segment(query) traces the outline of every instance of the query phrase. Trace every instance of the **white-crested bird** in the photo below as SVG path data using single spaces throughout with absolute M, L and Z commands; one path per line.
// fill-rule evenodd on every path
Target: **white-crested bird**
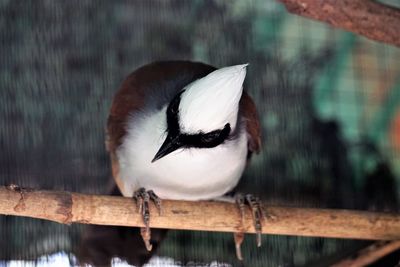
M 243 89 L 247 64 L 216 69 L 206 64 L 183 61 L 169 61 L 149 64 L 134 71 L 124 82 L 114 98 L 107 124 L 107 146 L 111 159 L 113 176 L 120 191 L 126 197 L 134 197 L 137 201 L 146 227 L 140 230 L 147 249 L 151 250 L 149 222 L 150 216 L 148 208 L 149 200 L 153 200 L 161 211 L 161 199 L 190 200 L 211 200 L 220 198 L 233 190 L 242 176 L 245 167 L 253 152 L 259 152 L 261 145 L 261 132 L 257 112 L 253 101 Z M 237 201 L 242 212 L 246 201 L 252 208 L 259 244 L 261 231 L 260 216 L 261 210 L 255 198 L 248 194 L 246 198 L 238 197 Z M 237 254 L 241 258 L 240 251 L 241 235 L 235 235 Z

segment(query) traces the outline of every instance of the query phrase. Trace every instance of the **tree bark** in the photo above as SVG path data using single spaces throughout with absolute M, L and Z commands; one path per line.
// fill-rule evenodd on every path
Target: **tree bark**
M 66 224 L 77 223 L 105 225 L 134 226 L 143 227 L 141 215 L 137 212 L 134 200 L 122 197 L 95 195 L 88 195 L 59 191 L 46 191 L 26 189 L 14 185 L 0 188 L 0 214 L 38 218 Z M 360 239 L 381 240 L 393 240 L 400 239 L 400 214 L 395 214 L 345 210 L 282 207 L 276 207 L 265 205 L 262 226 L 262 233 L 268 234 Z M 247 233 L 255 233 L 250 210 L 246 210 L 246 218 L 242 227 L 239 212 L 235 204 L 226 202 L 200 201 L 199 202 L 163 200 L 163 215 L 159 215 L 154 205 L 150 204 L 150 227 L 156 228 L 227 232 L 238 232 L 242 230 Z
M 369 265 L 397 250 L 400 249 L 400 240 L 395 241 L 383 241 L 377 242 L 361 250 L 355 255 L 354 254 L 351 258 L 347 258 L 331 266 L 334 267 L 360 267 Z
M 280 0 L 286 7 L 289 12 L 302 16 L 328 23 L 335 27 L 347 30 L 366 37 L 373 40 L 390 44 L 400 47 L 400 10 L 371 0 L 285 0 Z

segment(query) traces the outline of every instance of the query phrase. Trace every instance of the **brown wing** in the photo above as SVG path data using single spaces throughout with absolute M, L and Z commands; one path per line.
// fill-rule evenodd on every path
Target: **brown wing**
M 240 108 L 242 113 L 246 120 L 246 128 L 249 138 L 248 148 L 249 150 L 249 158 L 253 152 L 257 153 L 261 151 L 261 130 L 260 123 L 256 107 L 253 101 L 249 95 L 244 91 L 242 97 L 240 101 Z

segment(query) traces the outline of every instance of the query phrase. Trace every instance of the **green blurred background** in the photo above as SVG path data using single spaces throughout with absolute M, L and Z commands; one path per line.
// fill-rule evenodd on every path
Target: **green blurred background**
M 277 1 L 268 0 L 236 1 L 211 0 L 143 1 L 22 1 L 0 0 L 0 185 L 13 183 L 26 187 L 69 190 L 86 193 L 105 193 L 110 177 L 109 159 L 104 147 L 105 123 L 113 95 L 125 77 L 139 66 L 158 60 L 189 60 L 200 61 L 219 67 L 250 62 L 245 86 L 256 102 L 262 122 L 264 144 L 262 153 L 254 158 L 240 185 L 241 190 L 259 195 L 269 203 L 305 207 L 320 207 L 399 211 L 400 173 L 400 48 L 386 45 L 303 18 L 289 14 Z M 245 266 L 326 266 L 366 244 L 362 241 L 294 237 L 264 236 L 263 247 L 257 250 L 254 237 L 249 236 L 244 243 Z M 59 251 L 72 255 L 79 243 L 82 225 L 67 226 L 31 219 L 0 216 L 0 260 L 21 259 L 30 260 Z M 237 266 L 232 235 L 171 231 L 159 251 L 160 255 L 173 258 L 182 265 L 198 262 L 208 263 L 215 260 Z

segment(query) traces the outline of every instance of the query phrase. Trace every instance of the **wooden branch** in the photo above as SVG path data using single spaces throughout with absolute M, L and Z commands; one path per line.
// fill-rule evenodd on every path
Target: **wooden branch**
M 364 36 L 370 39 L 398 46 L 400 46 L 400 10 L 371 0 L 326 0 L 322 1 L 316 0 L 280 0 L 286 7 L 289 12 L 302 16 L 328 23 L 333 26 L 347 30 Z
M 361 250 L 354 256 L 350 258 L 342 260 L 338 263 L 331 266 L 334 267 L 360 267 L 369 265 L 388 255 L 397 250 L 400 249 L 400 240 L 395 241 L 383 241 L 377 242 Z
M 89 195 L 58 191 L 40 191 L 28 189 L 22 189 L 17 186 L 1 187 L 0 188 L 0 214 L 30 217 L 49 220 L 65 224 L 76 223 L 107 225 L 134 226 L 143 226 L 141 216 L 137 213 L 134 201 L 129 198 L 111 196 Z M 339 210 L 283 207 L 272 207 L 265 205 L 264 210 L 263 233 L 269 234 L 341 238 L 384 240 L 391 240 L 400 239 L 400 214 L 377 213 L 361 211 Z M 154 228 L 230 232 L 236 232 L 242 229 L 239 212 L 235 204 L 223 202 L 203 201 L 195 202 L 164 200 L 163 205 L 163 215 L 159 216 L 154 206 L 150 205 L 151 218 L 150 226 Z M 248 233 L 254 233 L 250 210 L 246 210 L 246 218 L 243 230 Z

